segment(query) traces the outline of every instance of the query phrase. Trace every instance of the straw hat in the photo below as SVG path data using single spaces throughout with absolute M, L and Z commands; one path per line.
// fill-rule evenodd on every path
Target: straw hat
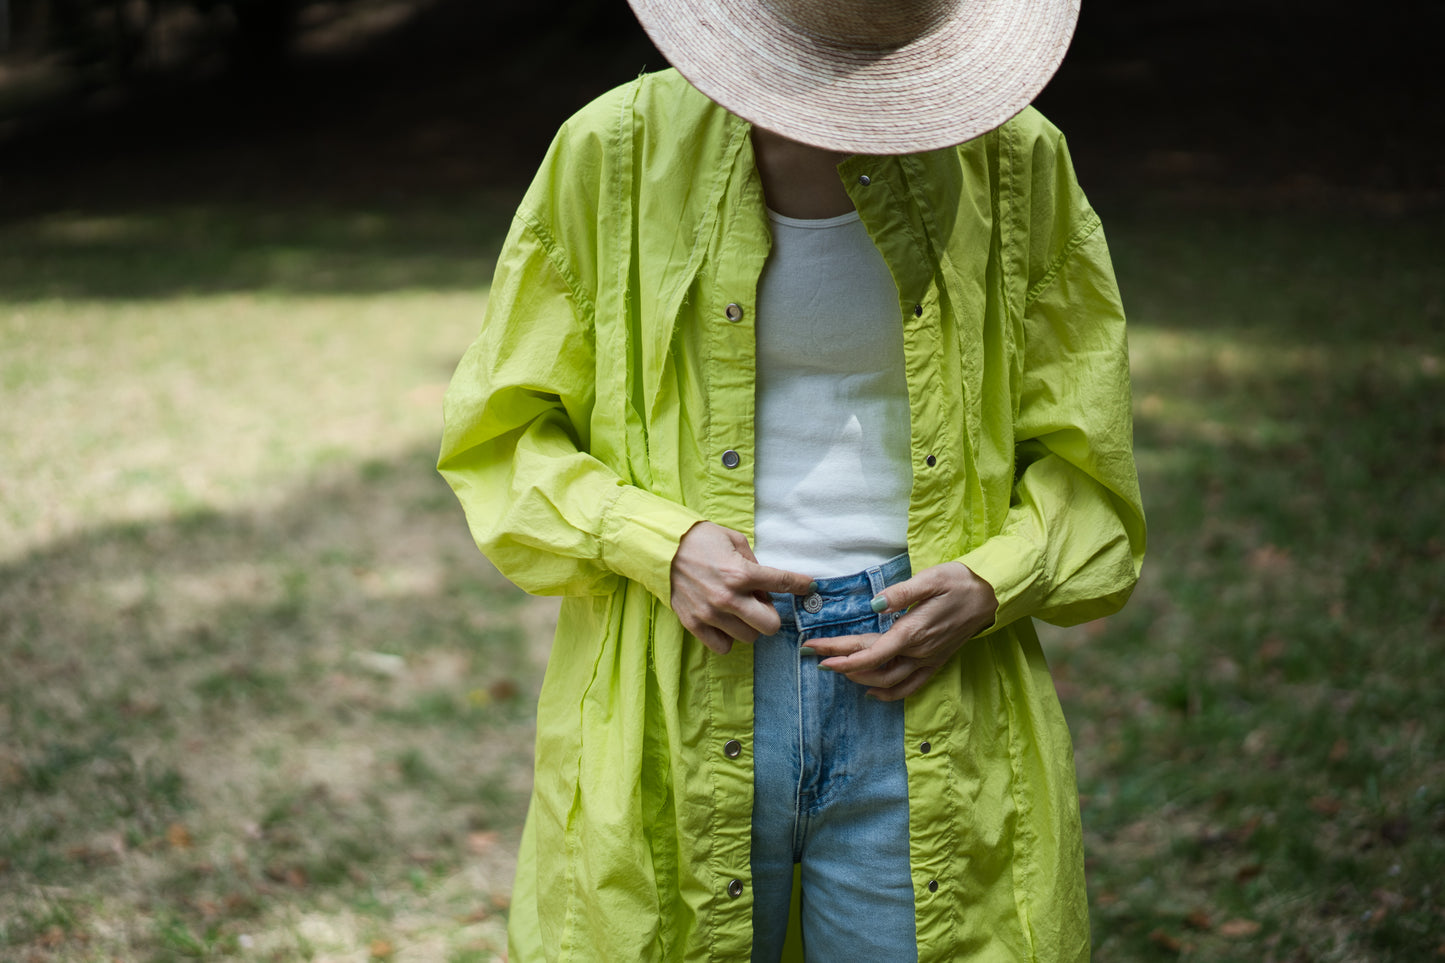
M 629 0 L 634 12 L 659 51 L 702 93 L 743 118 L 798 141 L 850 153 L 908 153 L 961 143 L 997 127 L 1024 108 L 1049 80 L 1062 60 L 1073 33 L 1081 0 Z

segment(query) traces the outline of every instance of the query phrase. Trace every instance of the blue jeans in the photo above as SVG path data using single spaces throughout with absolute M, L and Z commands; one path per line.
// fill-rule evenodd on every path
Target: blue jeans
M 914 889 L 910 872 L 907 781 L 903 740 L 903 704 L 867 698 L 865 687 L 817 666 L 818 657 L 800 649 L 808 639 L 886 631 L 896 616 L 873 614 L 869 602 L 885 586 L 910 577 L 908 557 L 904 554 L 856 575 L 821 579 L 815 596 L 772 595 L 783 624 L 778 634 L 757 639 L 754 655 L 755 726 L 755 789 L 752 835 L 754 961 L 778 961 L 787 931 L 795 863 L 802 867 L 801 930 L 808 960 L 866 959 L 899 961 L 916 960 Z

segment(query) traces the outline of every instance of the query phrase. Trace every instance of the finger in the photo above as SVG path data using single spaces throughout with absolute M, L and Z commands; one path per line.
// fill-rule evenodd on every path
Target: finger
M 757 560 L 745 535 L 733 529 L 724 529 L 734 551 L 752 563 L 756 564 Z
M 899 683 L 891 687 L 876 687 L 868 689 L 868 694 L 882 701 L 896 701 L 912 695 L 921 689 L 933 676 L 937 671 L 937 666 L 918 665 L 915 670 Z
M 901 683 L 916 671 L 918 664 L 913 660 L 903 656 L 875 669 L 862 670 L 844 674 L 849 680 L 859 684 L 876 688 L 886 689 Z
M 710 650 L 720 655 L 725 655 L 729 653 L 733 644 L 734 640 L 721 630 L 709 625 L 701 625 L 692 634 Z
M 880 636 L 878 632 L 865 634 L 840 636 L 825 638 L 809 638 L 806 644 L 822 658 L 845 656 L 872 647 Z
M 817 583 L 811 576 L 762 565 L 755 563 L 749 574 L 749 587 L 758 590 L 796 595 L 810 595 L 817 590 Z
M 738 597 L 735 615 L 737 621 L 745 625 L 753 634 L 744 641 L 755 641 L 758 635 L 768 636 L 777 633 L 781 626 L 781 619 L 771 600 L 765 596 L 761 599 L 754 595 Z
M 825 659 L 820 665 L 831 670 L 851 677 L 856 672 L 876 669 L 898 656 L 909 644 L 913 631 L 906 619 L 897 622 L 886 632 L 873 638 L 870 644 L 851 653 Z M 809 643 L 817 648 L 817 642 L 813 641 Z
M 742 618 L 729 614 L 723 614 L 713 620 L 712 625 L 732 639 L 750 643 L 755 642 L 760 635 L 773 634 L 764 631 Z M 775 611 L 773 619 L 777 619 Z
M 928 597 L 936 593 L 930 569 L 923 573 L 886 587 L 873 598 L 873 610 L 881 614 L 902 612 Z

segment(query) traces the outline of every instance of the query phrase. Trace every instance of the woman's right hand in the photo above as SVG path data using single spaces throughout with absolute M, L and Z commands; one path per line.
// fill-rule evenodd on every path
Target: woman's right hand
M 778 631 L 781 621 L 767 593 L 772 592 L 808 595 L 814 590 L 814 581 L 808 576 L 760 565 L 743 534 L 709 522 L 698 522 L 683 535 L 671 565 L 671 606 L 686 630 L 720 655 L 729 652 L 734 640 L 749 642 Z

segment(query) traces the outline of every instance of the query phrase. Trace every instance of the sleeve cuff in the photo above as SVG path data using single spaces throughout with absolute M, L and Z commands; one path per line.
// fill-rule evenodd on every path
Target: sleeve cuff
M 622 486 L 603 514 L 602 535 L 603 564 L 611 571 L 639 583 L 666 604 L 670 604 L 670 584 L 671 564 L 682 536 L 694 525 L 705 520 L 702 516 L 670 500 L 632 486 Z
M 1040 551 L 1027 540 L 1016 535 L 998 535 L 957 559 L 992 587 L 998 604 L 994 622 L 977 635 L 986 635 L 1036 611 L 1047 593 Z

